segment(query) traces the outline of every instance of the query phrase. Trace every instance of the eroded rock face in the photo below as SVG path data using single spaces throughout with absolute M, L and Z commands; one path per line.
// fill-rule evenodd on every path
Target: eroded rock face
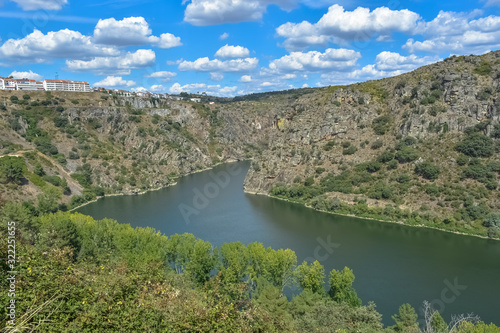
M 494 52 L 482 57 L 459 57 L 425 67 L 398 77 L 354 85 L 344 88 L 327 88 L 293 99 L 283 99 L 279 111 L 271 108 L 268 113 L 274 117 L 272 124 L 264 122 L 262 127 L 269 132 L 269 146 L 254 162 L 245 182 L 247 191 L 268 193 L 272 186 L 281 183 L 290 185 L 297 176 L 301 179 L 315 175 L 314 171 L 319 167 L 324 168 L 326 172 L 339 173 L 339 163 L 351 163 L 356 164 L 372 160 L 379 153 L 369 148 L 370 143 L 380 139 L 386 147 L 393 147 L 400 137 L 410 136 L 426 141 L 444 134 L 452 140 L 457 139 L 466 128 L 482 123 L 487 124 L 484 134 L 489 135 L 500 119 L 500 52 Z M 390 125 L 386 135 L 375 134 L 373 128 L 374 120 L 382 116 L 389 116 Z M 349 142 L 358 149 L 351 155 L 343 155 L 342 142 Z M 487 63 L 492 69 L 486 74 L 477 72 L 481 63 Z M 328 150 L 322 149 L 330 141 L 336 141 L 336 146 Z M 434 156 L 437 161 L 443 159 L 444 166 L 450 159 L 443 156 Z
M 165 185 L 173 181 L 171 175 L 181 175 L 211 166 L 215 163 L 227 160 L 253 159 L 252 165 L 245 181 L 245 188 L 249 191 L 268 193 L 272 186 L 280 183 L 291 184 L 297 179 L 303 180 L 309 176 L 322 177 L 328 173 L 339 174 L 345 165 L 353 165 L 373 160 L 381 151 L 369 148 L 373 142 L 380 142 L 383 150 L 394 147 L 401 137 L 411 136 L 421 140 L 432 140 L 441 134 L 456 142 L 465 128 L 485 122 L 485 134 L 489 134 L 500 120 L 500 52 L 495 52 L 481 57 L 457 57 L 396 77 L 343 87 L 304 89 L 242 97 L 233 99 L 217 99 L 215 104 L 130 97 L 111 97 L 98 94 L 61 96 L 69 101 L 59 104 L 65 107 L 58 117 L 66 119 L 71 129 L 55 128 L 51 119 L 42 120 L 38 126 L 53 134 L 53 142 L 62 154 L 68 157 L 71 151 L 82 155 L 80 159 L 69 160 L 65 168 L 72 173 L 86 163 L 91 165 L 95 184 L 131 191 L 145 184 Z M 17 118 L 20 127 L 14 135 L 25 135 L 28 128 L 28 122 L 22 116 Z M 454 157 L 435 155 L 435 159 L 446 165 Z M 132 174 L 144 180 L 134 185 L 129 181 Z M 22 109 L 18 104 L 9 107 L 14 111 Z M 73 98 L 81 98 L 79 103 L 68 103 Z M 378 130 L 373 130 L 377 121 L 382 125 Z M 129 177 L 124 181 L 122 173 Z

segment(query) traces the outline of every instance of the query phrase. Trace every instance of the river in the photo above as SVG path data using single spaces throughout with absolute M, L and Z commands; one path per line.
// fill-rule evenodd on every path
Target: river
M 383 314 L 383 322 L 388 325 L 394 324 L 390 316 L 397 312 L 400 305 L 410 303 L 422 318 L 420 308 L 424 300 L 431 302 L 437 310 L 441 310 L 444 319 L 449 322 L 451 314 L 475 312 L 482 320 L 500 325 L 500 242 L 469 236 L 458 235 L 435 230 L 334 215 L 315 211 L 296 204 L 272 198 L 243 193 L 243 182 L 249 166 L 249 162 L 238 162 L 218 166 L 210 171 L 205 171 L 180 178 L 175 186 L 137 196 L 125 196 L 107 197 L 77 210 L 98 219 L 106 217 L 115 219 L 122 223 L 129 223 L 134 227 L 153 227 L 167 235 L 188 232 L 217 246 L 227 242 L 239 241 L 243 243 L 260 242 L 275 249 L 288 248 L 294 250 L 300 263 L 304 260 L 319 260 L 325 267 L 327 275 L 332 268 L 341 269 L 345 266 L 352 268 L 356 277 L 354 287 L 364 304 L 373 301 L 377 304 L 377 310 Z

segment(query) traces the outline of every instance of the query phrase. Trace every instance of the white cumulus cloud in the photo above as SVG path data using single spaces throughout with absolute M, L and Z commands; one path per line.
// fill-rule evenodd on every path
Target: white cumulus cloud
M 223 87 L 219 84 L 215 85 L 208 85 L 204 83 L 197 83 L 182 85 L 178 83 L 175 83 L 169 88 L 169 92 L 175 94 L 180 94 L 181 92 L 196 93 L 200 93 L 204 92 L 210 95 L 215 96 L 230 97 L 234 96 L 234 95 L 237 90 L 237 86 L 227 86 Z
M 156 78 L 160 79 L 164 81 L 168 81 L 172 78 L 178 75 L 176 74 L 178 73 L 166 71 L 160 71 L 152 73 L 146 77 L 152 78 Z
M 160 35 L 159 40 L 157 43 L 158 47 L 165 49 L 181 46 L 182 45 L 181 38 L 174 35 L 170 33 L 165 33 Z
M 103 45 L 98 45 L 92 42 L 91 37 L 82 35 L 80 32 L 66 29 L 55 32 L 54 31 L 44 34 L 35 28 L 34 32 L 21 39 L 8 39 L 0 48 L 0 57 L 15 62 L 23 62 L 40 63 L 47 62 L 55 58 L 86 59 L 96 56 L 111 56 L 118 55 L 119 51 L 116 48 Z
M 155 44 L 161 48 L 170 48 L 182 45 L 180 37 L 177 37 L 169 33 L 164 33 L 158 37 L 153 35 L 148 23 L 143 17 L 130 17 L 120 20 L 116 20 L 115 18 L 101 19 L 97 24 L 94 30 L 94 41 L 100 44 L 113 45 L 122 47 L 125 46 L 151 44 Z
M 131 69 L 144 68 L 153 66 L 155 62 L 156 56 L 154 51 L 145 49 L 140 49 L 135 52 L 130 52 L 118 57 L 97 57 L 89 61 L 75 60 L 67 60 L 66 65 L 70 71 L 79 72 L 86 72 L 90 71 L 100 75 L 109 73 L 110 74 L 117 74 L 126 75 L 130 74 Z
M 244 83 L 252 82 L 252 77 L 249 75 L 244 75 L 238 80 L 241 82 L 246 82 Z
M 376 60 L 376 65 L 379 70 L 388 71 L 386 70 L 393 71 L 410 71 L 422 66 L 439 61 L 441 59 L 436 56 L 432 56 L 418 57 L 415 55 L 403 56 L 398 53 L 385 51 L 377 55 Z
M 474 18 L 479 12 L 465 13 L 447 12 L 441 11 L 433 21 L 420 23 L 417 31 L 427 39 L 419 40 L 410 37 L 403 48 L 412 53 L 425 52 L 439 54 L 445 53 L 462 54 L 482 54 L 500 48 L 500 16 L 493 15 L 486 17 L 475 19 Z
M 157 37 L 151 36 L 152 31 L 149 27 L 149 25 L 143 17 L 129 17 L 119 21 L 114 18 L 102 19 L 99 20 L 94 30 L 94 39 L 96 43 L 121 46 L 140 45 L 156 41 Z
M 122 87 L 126 86 L 129 87 L 137 85 L 134 81 L 130 80 L 125 80 L 120 76 L 107 76 L 106 78 L 100 81 L 95 83 L 94 86 L 103 87 Z
M 25 78 L 29 79 L 33 79 L 39 81 L 40 81 L 43 79 L 42 75 L 35 73 L 30 70 L 29 72 L 22 72 L 14 71 L 9 75 L 16 79 L 25 79 Z
M 163 85 L 153 85 L 150 87 L 150 91 L 158 93 L 162 93 L 167 90 Z
M 184 71 L 211 72 L 238 72 L 251 70 L 255 68 L 258 64 L 258 58 L 245 58 L 222 61 L 218 59 L 211 60 L 207 57 L 203 57 L 205 58 L 200 58 L 192 62 L 188 61 L 184 61 L 179 64 L 179 70 Z
M 343 6 L 336 4 L 329 7 L 328 11 L 317 23 L 312 23 L 305 21 L 298 23 L 286 23 L 275 29 L 278 35 L 286 38 L 284 45 L 288 50 L 300 50 L 312 45 L 326 45 L 330 42 L 342 43 L 348 41 L 365 41 L 377 36 L 382 40 L 387 40 L 390 35 L 394 32 L 399 32 L 408 34 L 412 34 L 415 30 L 420 19 L 420 15 L 407 9 L 399 10 L 392 10 L 386 7 L 378 7 L 371 12 L 369 8 L 359 7 L 352 11 L 346 11 Z
M 354 68 L 357 64 L 357 60 L 361 57 L 360 53 L 352 50 L 344 49 L 335 49 L 329 48 L 323 53 L 318 51 L 300 52 L 291 52 L 290 54 L 278 59 L 272 61 L 269 66 L 270 72 L 285 73 L 291 73 L 299 71 L 313 72 L 322 71 L 347 71 Z
M 240 46 L 231 46 L 227 44 L 226 45 L 222 47 L 215 53 L 215 57 L 224 59 L 237 58 L 244 58 L 249 56 L 250 52 L 247 48 Z
M 377 55 L 374 64 L 367 65 L 360 69 L 357 69 L 348 73 L 333 72 L 331 73 L 322 74 L 322 84 L 346 84 L 395 76 L 411 71 L 419 67 L 434 63 L 441 60 L 438 56 L 432 56 L 418 57 L 414 55 L 403 56 L 398 53 L 385 51 Z
M 266 10 L 268 5 L 274 4 L 286 10 L 292 10 L 297 4 L 297 0 L 192 0 L 183 2 L 189 2 L 186 8 L 184 18 L 185 21 L 194 25 L 201 26 L 213 25 L 227 23 L 235 23 L 249 21 L 257 21 L 261 19 Z

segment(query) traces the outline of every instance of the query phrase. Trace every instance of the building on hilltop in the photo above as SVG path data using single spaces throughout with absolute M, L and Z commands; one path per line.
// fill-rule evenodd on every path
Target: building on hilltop
M 32 79 L 20 79 L 6 78 L 0 77 L 0 89 L 5 90 L 20 90 L 31 91 L 44 90 L 43 83 Z
M 82 92 L 90 92 L 92 91 L 88 82 L 80 81 L 56 80 L 47 79 L 43 83 L 44 89 L 48 91 L 59 91 Z
M 20 79 L 15 81 L 17 81 L 17 90 L 37 91 L 41 91 L 45 90 L 42 82 L 31 79 Z
M 13 79 L 6 78 L 0 77 L 0 89 L 5 90 L 16 90 L 17 88 L 15 80 Z

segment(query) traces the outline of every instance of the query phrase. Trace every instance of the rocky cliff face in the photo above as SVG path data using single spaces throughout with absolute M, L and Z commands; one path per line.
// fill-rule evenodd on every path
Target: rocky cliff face
M 402 137 L 411 136 L 423 141 L 432 141 L 443 135 L 452 139 L 460 137 L 465 129 L 481 123 L 485 124 L 484 134 L 489 135 L 499 120 L 500 99 L 499 95 L 500 53 L 491 53 L 485 56 L 454 57 L 442 62 L 397 77 L 348 86 L 319 89 L 309 94 L 290 100 L 280 106 L 280 111 L 270 112 L 271 118 L 263 121 L 263 130 L 268 132 L 269 147 L 255 163 L 246 180 L 245 187 L 250 191 L 267 193 L 272 186 L 280 182 L 291 184 L 297 175 L 304 177 L 314 175 L 315 166 L 319 164 L 328 171 L 338 172 L 335 164 L 346 163 L 358 164 L 373 159 L 378 152 L 369 147 L 375 141 L 382 141 L 384 147 L 391 147 Z M 384 134 L 374 131 L 374 122 L 386 115 L 389 120 Z M 348 142 L 358 150 L 351 155 L 343 154 L 342 142 Z M 322 147 L 332 140 L 338 144 L 327 151 Z M 432 156 L 433 159 L 441 160 L 446 156 Z M 448 154 L 455 155 L 453 149 Z M 277 121 L 274 127 L 272 121 Z
M 23 103 L 11 102 L 9 98 L 15 95 L 22 101 L 22 93 L 2 92 L 7 103 L 0 119 L 5 128 L 0 135 L 5 152 L 23 149 L 43 148 L 32 130 L 35 126 L 57 149 L 58 159 L 69 174 L 90 173 L 92 186 L 100 186 L 110 193 L 138 191 L 171 183 L 174 176 L 186 174 L 226 160 L 253 158 L 253 163 L 245 182 L 246 191 L 267 193 L 277 185 L 303 184 L 310 177 L 317 186 L 325 177 L 338 175 L 379 158 L 382 152 L 396 153 L 407 136 L 413 138 L 411 145 L 417 152 L 419 158 L 408 164 L 402 163 L 388 170 L 383 164 L 380 172 L 371 174 L 370 181 L 389 184 L 391 179 L 410 174 L 410 181 L 405 192 L 400 194 L 396 204 L 418 209 L 424 200 L 435 206 L 430 197 L 418 193 L 426 181 L 412 174 L 415 163 L 429 161 L 440 167 L 443 172 L 436 184 L 455 183 L 472 186 L 476 183 L 462 177 L 455 164 L 460 155 L 454 148 L 464 135 L 466 129 L 480 124 L 483 135 L 490 136 L 500 119 L 500 52 L 495 52 L 482 56 L 451 57 L 442 62 L 396 77 L 346 86 L 296 90 L 239 97 L 232 100 L 217 99 L 214 105 L 191 102 L 105 96 L 97 93 L 85 94 L 62 93 L 58 94 L 30 93 L 31 97 Z M 344 200 L 371 199 L 360 184 L 354 184 L 354 191 L 342 194 Z M 381 200 L 377 204 L 394 203 L 394 200 Z M 48 167 L 48 174 L 58 174 L 56 170 Z M 82 194 L 83 186 L 72 194 Z

